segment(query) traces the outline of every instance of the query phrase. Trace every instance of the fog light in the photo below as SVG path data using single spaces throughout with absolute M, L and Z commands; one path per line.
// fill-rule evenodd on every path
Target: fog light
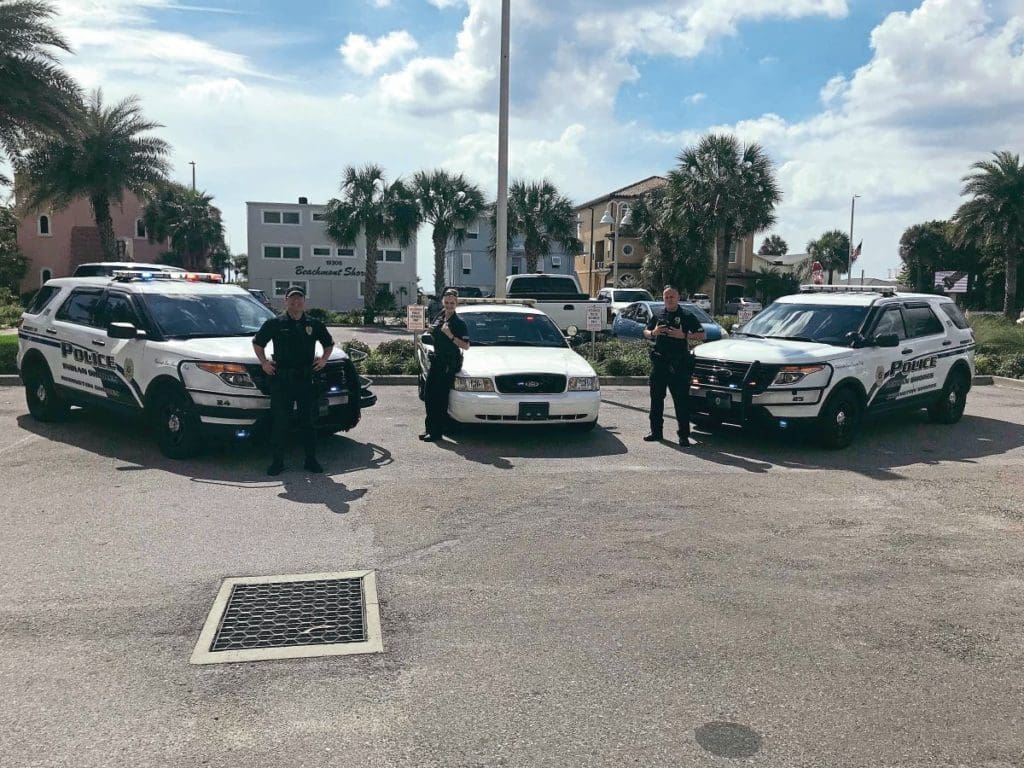
M 235 437 L 238 439 L 247 439 L 250 435 L 250 430 L 240 429 L 236 430 Z
M 779 428 L 782 429 L 786 429 L 788 426 L 788 422 L 784 420 L 780 420 L 778 423 Z
M 336 393 L 341 391 L 341 390 L 339 386 L 332 386 L 328 389 L 330 393 Z

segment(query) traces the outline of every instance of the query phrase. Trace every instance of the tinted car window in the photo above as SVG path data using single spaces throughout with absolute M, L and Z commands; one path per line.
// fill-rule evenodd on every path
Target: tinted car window
M 513 281 L 509 293 L 518 294 L 553 294 L 576 293 L 577 289 L 574 281 L 570 278 L 548 277 L 529 277 L 531 278 Z
M 84 290 L 80 289 L 72 292 L 68 299 L 64 302 L 56 314 L 55 319 L 77 324 L 90 326 L 94 325 L 94 314 L 100 299 L 100 290 Z
M 114 322 L 127 322 L 139 327 L 140 323 L 136 310 L 129 296 L 119 293 L 109 293 L 101 311 L 98 324 L 104 327 Z
M 60 288 L 55 286 L 45 286 L 38 291 L 35 296 L 27 311 L 28 314 L 39 314 L 60 291 Z
M 879 336 L 895 334 L 902 340 L 907 338 L 906 330 L 899 307 L 888 307 L 879 320 L 874 332 L 874 336 Z
M 921 337 L 943 333 L 943 326 L 929 306 L 925 305 L 916 305 L 903 308 L 907 330 L 908 338 Z
M 943 312 L 954 324 L 959 329 L 967 329 L 969 325 L 961 309 L 955 304 L 951 302 L 944 302 L 939 305 Z

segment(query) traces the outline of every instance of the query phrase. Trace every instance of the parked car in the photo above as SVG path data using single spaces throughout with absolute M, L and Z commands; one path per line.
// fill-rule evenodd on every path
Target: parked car
M 587 326 L 587 306 L 596 304 L 606 310 L 602 315 L 602 328 L 597 330 L 605 331 L 611 322 L 611 311 L 606 303 L 601 303 L 582 292 L 578 281 L 574 275 L 532 273 L 508 276 L 506 283 L 506 298 L 511 299 L 528 299 L 533 301 L 533 306 L 552 321 L 564 333 L 572 326 L 584 330 Z
M 598 292 L 597 301 L 610 304 L 613 314 L 616 314 L 634 302 L 647 301 L 654 301 L 653 297 L 646 289 L 627 289 L 603 288 Z
M 751 310 L 753 314 L 760 312 L 763 308 L 761 303 L 756 299 L 745 297 L 739 297 L 726 302 L 724 310 L 726 314 L 739 314 L 739 309 L 747 309 Z
M 477 286 L 466 286 L 456 285 L 454 286 L 446 286 L 445 290 L 453 289 L 457 291 L 460 298 L 483 298 L 484 296 L 483 291 Z
M 565 425 L 585 431 L 593 429 L 597 423 L 601 398 L 598 377 L 589 363 L 570 348 L 566 338 L 549 317 L 533 308 L 514 304 L 474 304 L 460 307 L 459 314 L 468 327 L 471 347 L 464 353 L 462 369 L 457 374 L 449 400 L 449 417 L 458 424 L 491 424 L 514 425 L 532 424 Z M 430 363 L 432 340 L 429 334 L 423 334 L 418 341 L 416 352 L 421 371 L 419 380 L 421 397 Z
M 75 270 L 72 277 L 90 277 L 103 276 L 110 277 L 117 271 L 163 272 L 183 274 L 187 271 L 179 267 L 161 264 L 134 262 L 94 262 L 80 264 Z
M 710 312 L 712 308 L 712 304 L 710 298 L 707 294 L 699 293 L 695 293 L 689 297 L 688 302 L 707 312 Z
M 267 308 L 273 309 L 270 299 L 264 291 L 260 289 L 248 289 L 249 293 L 258 301 Z
M 611 329 L 611 335 L 616 338 L 627 339 L 643 339 L 643 330 L 654 313 L 662 311 L 665 303 L 652 301 L 641 301 L 629 305 L 615 317 Z M 698 320 L 704 328 L 706 341 L 716 341 L 727 337 L 728 333 L 707 314 L 700 308 L 689 302 L 680 302 L 680 307 L 696 316 Z
M 696 351 L 691 388 L 691 412 L 729 423 L 764 425 L 788 431 L 804 425 L 815 431 L 824 447 L 835 449 L 849 445 L 866 416 L 925 408 L 933 422 L 953 424 L 961 419 L 974 372 L 975 340 L 962 311 L 946 296 L 895 293 L 891 290 L 838 290 L 836 286 L 816 286 L 803 293 L 780 298 L 727 340 L 701 345 Z

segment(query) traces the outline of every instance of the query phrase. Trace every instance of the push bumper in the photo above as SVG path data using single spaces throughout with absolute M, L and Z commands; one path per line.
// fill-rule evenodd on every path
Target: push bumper
M 823 389 L 768 390 L 762 393 L 754 393 L 741 387 L 733 388 L 702 385 L 690 385 L 690 409 L 692 414 L 703 414 L 723 422 L 740 425 L 777 426 L 785 427 L 798 423 L 815 421 L 823 401 Z

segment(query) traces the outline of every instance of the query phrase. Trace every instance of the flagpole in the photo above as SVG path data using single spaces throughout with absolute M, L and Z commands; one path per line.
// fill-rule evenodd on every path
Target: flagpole
M 850 228 L 848 258 L 848 284 L 852 284 L 853 239 L 854 225 L 854 219 L 855 201 L 860 195 L 854 194 L 851 199 L 851 207 Z

